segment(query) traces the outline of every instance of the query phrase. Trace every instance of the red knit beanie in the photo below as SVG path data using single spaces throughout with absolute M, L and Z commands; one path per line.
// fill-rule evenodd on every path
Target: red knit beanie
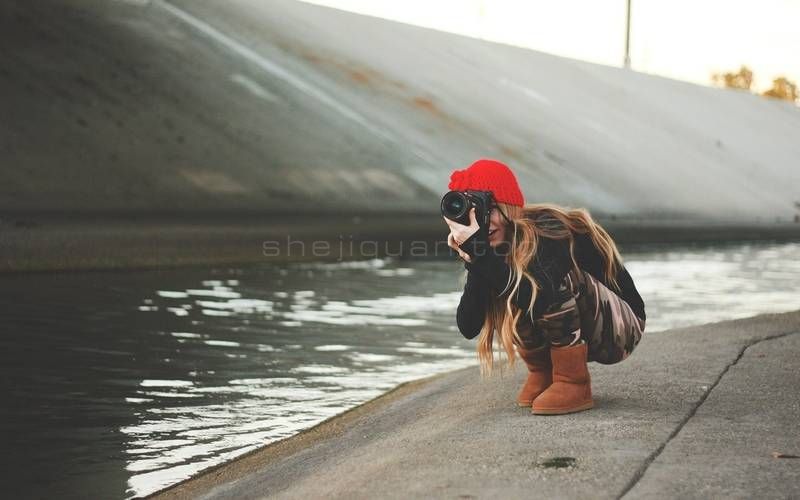
M 473 190 L 492 191 L 495 201 L 520 206 L 524 206 L 524 198 L 514 174 L 508 166 L 498 161 L 490 159 L 479 159 L 466 169 L 453 171 L 450 177 L 449 189 L 459 191 Z

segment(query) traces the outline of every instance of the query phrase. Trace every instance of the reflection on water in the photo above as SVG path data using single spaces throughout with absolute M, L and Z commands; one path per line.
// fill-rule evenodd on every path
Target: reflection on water
M 782 244 L 756 244 L 734 245 L 709 249 L 700 248 L 631 254 L 626 256 L 626 266 L 636 282 L 638 290 L 646 302 L 648 319 L 647 331 L 652 332 L 672 328 L 751 316 L 769 312 L 783 312 L 800 308 L 800 243 Z
M 203 280 L 202 287 L 185 290 L 156 290 L 152 296 L 144 298 L 139 309 L 168 319 L 177 331 L 161 332 L 174 340 L 176 359 L 212 358 L 206 365 L 219 365 L 221 358 L 231 360 L 224 376 L 205 377 L 197 370 L 188 371 L 189 380 L 143 380 L 133 399 L 147 407 L 135 424 L 120 429 L 130 440 L 128 471 L 134 473 L 128 482 L 132 492 L 141 493 L 169 485 L 199 469 L 293 434 L 382 393 L 403 382 L 472 363 L 469 346 L 452 334 L 452 313 L 460 296 L 452 292 L 457 281 L 451 265 L 420 263 L 414 269 L 396 266 L 382 259 L 354 263 L 296 265 L 285 268 L 249 269 L 236 279 Z M 431 273 L 451 282 L 449 288 L 432 282 Z M 171 405 L 162 398 L 177 398 L 179 403 Z M 200 398 L 187 404 L 185 398 Z M 410 295 L 425 290 L 425 295 Z M 412 334 L 407 328 L 420 329 Z
M 400 263 L 382 259 L 357 262 L 226 269 L 46 274 L 5 277 L 1 299 L 6 327 L 0 347 L 6 356 L 2 376 L 8 401 L 1 418 L 9 432 L 4 468 L 22 488 L 22 496 L 127 497 L 150 493 L 187 477 L 204 468 L 295 433 L 380 394 L 403 382 L 475 363 L 474 342 L 462 339 L 453 322 L 462 287 L 463 267 L 451 261 Z M 708 248 L 654 248 L 623 252 L 628 268 L 647 304 L 647 334 L 674 327 L 800 308 L 800 243 L 727 245 Z

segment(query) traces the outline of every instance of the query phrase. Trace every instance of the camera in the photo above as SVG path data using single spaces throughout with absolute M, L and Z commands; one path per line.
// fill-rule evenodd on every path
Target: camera
M 444 194 L 441 201 L 441 211 L 444 216 L 451 220 L 467 226 L 470 224 L 469 212 L 471 208 L 475 207 L 475 212 L 478 223 L 481 228 L 488 228 L 491 208 L 493 199 L 491 191 L 485 191 L 470 190 L 466 191 L 450 191 Z

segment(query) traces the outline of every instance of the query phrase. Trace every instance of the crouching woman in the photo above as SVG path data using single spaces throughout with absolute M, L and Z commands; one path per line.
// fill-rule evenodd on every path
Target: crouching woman
M 641 339 L 646 321 L 644 304 L 610 235 L 583 209 L 570 209 L 547 203 L 525 204 L 515 176 L 508 166 L 497 161 L 482 158 L 467 168 L 452 172 L 449 189 L 459 191 L 489 191 L 493 200 L 488 224 L 479 224 L 472 208 L 469 226 L 444 218 L 450 229 L 448 244 L 458 252 L 467 271 L 466 283 L 456 314 L 457 324 L 463 336 L 469 339 L 479 336 L 477 350 L 483 376 L 492 372 L 495 335 L 513 368 L 516 352 L 528 367 L 528 377 L 517 398 L 518 405 L 530 407 L 534 414 L 566 414 L 594 407 L 587 361 L 614 364 L 629 356 Z

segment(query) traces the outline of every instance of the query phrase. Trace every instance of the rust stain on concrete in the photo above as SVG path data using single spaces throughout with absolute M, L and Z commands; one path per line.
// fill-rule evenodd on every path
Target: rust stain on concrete
M 441 111 L 431 99 L 423 97 L 415 97 L 412 101 L 415 106 L 428 112 L 436 116 L 441 117 L 444 115 Z

